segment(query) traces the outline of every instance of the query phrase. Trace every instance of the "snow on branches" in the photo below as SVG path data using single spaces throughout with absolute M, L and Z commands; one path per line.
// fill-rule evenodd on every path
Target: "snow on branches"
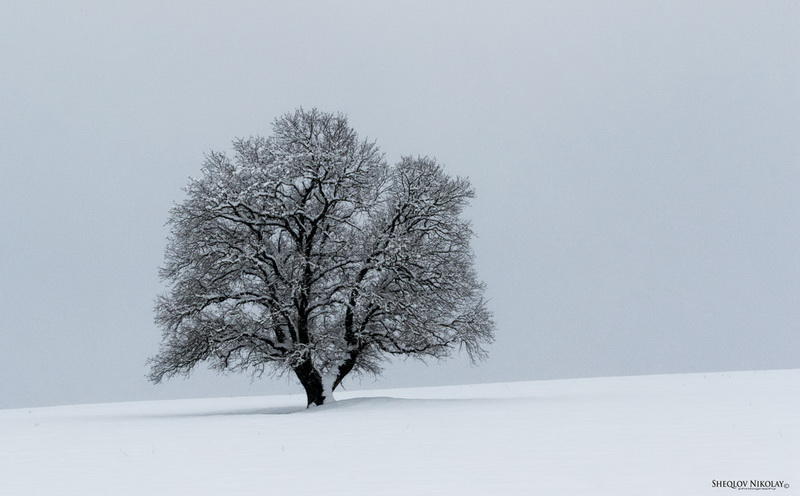
M 294 371 L 307 393 L 309 404 L 322 404 L 349 372 L 378 372 L 386 354 L 442 358 L 461 348 L 474 359 L 484 356 L 484 345 L 492 340 L 494 325 L 483 296 L 484 285 L 476 277 L 470 243 L 473 232 L 461 213 L 475 193 L 466 179 L 448 176 L 434 159 L 407 157 L 390 167 L 374 142 L 360 140 L 344 116 L 300 109 L 275 120 L 271 138 L 253 137 L 233 141 L 233 154 L 209 153 L 200 178 L 189 181 L 186 198 L 173 208 L 169 221 L 171 232 L 161 275 L 169 290 L 156 301 L 156 321 L 164 331 L 161 351 L 151 361 L 151 379 L 156 382 L 174 374 L 187 374 L 198 362 L 207 361 L 218 369 Z

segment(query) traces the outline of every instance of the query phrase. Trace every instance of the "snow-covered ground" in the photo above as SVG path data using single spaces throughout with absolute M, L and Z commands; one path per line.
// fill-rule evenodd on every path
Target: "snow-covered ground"
M 711 487 L 714 480 L 784 480 L 791 487 L 774 490 L 778 494 L 800 494 L 800 410 L 800 370 L 649 376 L 529 382 L 339 393 L 337 403 L 305 411 L 301 396 L 280 396 L 124 403 L 10 410 L 0 410 L 0 495 L 267 495 L 272 494 L 359 495 L 403 494 L 504 495 L 537 494 L 582 495 L 724 495 L 736 490 Z

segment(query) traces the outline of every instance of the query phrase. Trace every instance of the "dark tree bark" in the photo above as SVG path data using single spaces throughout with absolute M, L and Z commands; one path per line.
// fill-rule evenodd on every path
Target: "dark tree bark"
M 343 380 L 353 369 L 357 362 L 361 350 L 357 348 L 350 351 L 345 360 L 340 366 L 336 377 L 332 385 L 332 392 L 340 385 Z
M 307 407 L 310 407 L 312 404 L 318 406 L 323 405 L 326 398 L 321 377 L 317 370 L 313 366 L 311 360 L 307 359 L 293 369 L 305 391 L 307 396 Z

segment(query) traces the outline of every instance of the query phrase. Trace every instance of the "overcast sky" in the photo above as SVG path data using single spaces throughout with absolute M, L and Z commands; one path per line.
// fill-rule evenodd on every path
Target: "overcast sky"
M 350 381 L 350 388 L 633 374 L 800 367 L 800 3 L 792 1 L 616 2 L 330 2 L 4 2 L 0 6 L 0 407 L 158 398 L 301 392 L 290 380 L 216 375 L 205 371 L 155 387 L 145 381 L 145 359 L 157 351 L 161 332 L 152 324 L 152 301 L 161 288 L 156 271 L 162 260 L 167 212 L 189 176 L 198 174 L 204 152 L 227 148 L 233 136 L 269 133 L 272 118 L 299 105 L 347 113 L 360 134 L 376 139 L 392 162 L 404 154 L 435 155 L 451 173 L 470 176 L 479 194 L 469 212 L 479 236 L 475 243 L 479 272 L 486 282 L 499 329 L 489 360 L 477 368 L 458 360 L 426 367 L 414 361 L 390 367 L 382 380 Z

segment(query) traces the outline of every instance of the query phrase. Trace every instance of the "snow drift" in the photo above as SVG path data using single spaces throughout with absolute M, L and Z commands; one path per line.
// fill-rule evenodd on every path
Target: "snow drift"
M 102 404 L 0 411 L 0 495 L 116 495 L 389 494 L 436 494 L 475 495 L 509 494 L 620 495 L 730 494 L 731 487 L 715 486 L 714 481 L 784 480 L 790 487 L 773 489 L 778 494 L 794 494 L 800 480 L 800 370 L 790 370 L 542 381 L 340 393 L 336 403 L 307 410 L 302 396 L 279 396 Z

